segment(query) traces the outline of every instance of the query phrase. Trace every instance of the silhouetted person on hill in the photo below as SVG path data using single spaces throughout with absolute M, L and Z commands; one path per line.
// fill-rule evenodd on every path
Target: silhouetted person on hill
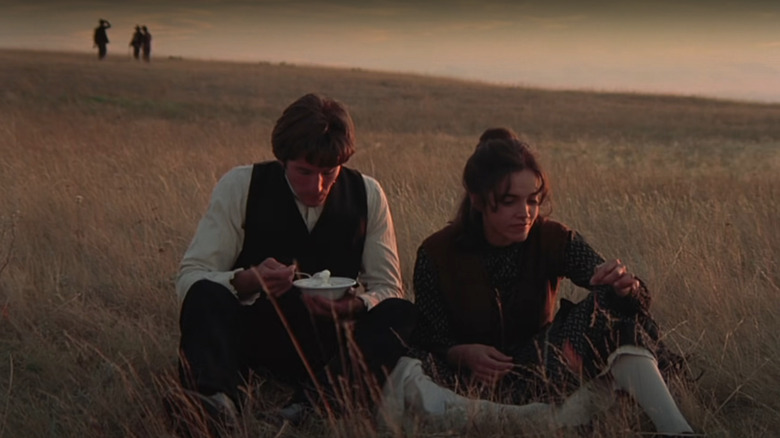
M 141 31 L 141 27 L 137 25 L 133 34 L 131 40 L 129 44 L 133 49 L 133 55 L 134 59 L 138 60 L 143 43 L 144 39 L 144 35 Z
M 152 36 L 148 30 L 147 26 L 142 26 L 142 41 L 143 57 L 144 61 L 148 62 L 150 61 L 151 45 Z
M 107 52 L 107 45 L 109 41 L 106 30 L 110 28 L 111 24 L 105 19 L 99 19 L 99 26 L 95 28 L 94 34 L 93 38 L 94 44 L 98 49 L 98 57 L 101 61 L 106 56 Z

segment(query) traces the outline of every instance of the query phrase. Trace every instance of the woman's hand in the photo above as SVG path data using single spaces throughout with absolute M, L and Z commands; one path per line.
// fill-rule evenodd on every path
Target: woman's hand
M 597 266 L 593 275 L 590 280 L 590 285 L 608 285 L 612 286 L 618 296 L 626 296 L 637 291 L 640 286 L 639 280 L 634 275 L 630 273 L 625 265 L 618 259 L 614 259 L 601 264 Z
M 345 296 L 337 300 L 331 300 L 318 296 L 302 294 L 303 301 L 310 313 L 316 317 L 327 319 L 337 319 L 341 320 L 352 319 L 359 314 L 367 310 L 364 301 L 353 294 L 347 293 Z
M 514 365 L 511 357 L 504 354 L 495 348 L 491 346 L 480 344 L 462 344 L 451 347 L 447 352 L 447 360 L 454 365 L 463 365 L 470 369 L 472 373 L 472 377 L 478 381 L 487 384 L 492 385 L 511 371 Z

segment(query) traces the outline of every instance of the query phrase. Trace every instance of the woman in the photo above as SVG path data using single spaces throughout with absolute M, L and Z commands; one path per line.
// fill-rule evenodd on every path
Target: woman
M 418 251 L 414 274 L 415 295 L 421 318 L 413 336 L 414 344 L 429 353 L 418 355 L 423 361 L 423 369 L 439 383 L 458 391 L 476 388 L 491 390 L 492 398 L 519 404 L 535 401 L 559 403 L 586 380 L 613 381 L 613 387 L 630 393 L 649 415 L 659 433 L 676 434 L 692 432 L 671 396 L 656 364 L 660 346 L 656 325 L 648 313 L 650 298 L 644 283 L 634 276 L 620 260 L 605 261 L 578 233 L 544 216 L 550 188 L 547 179 L 532 151 L 509 130 L 500 128 L 486 131 L 464 169 L 463 182 L 466 192 L 454 221 L 425 240 Z M 591 292 L 576 306 L 564 300 L 556 315 L 557 289 L 562 277 Z

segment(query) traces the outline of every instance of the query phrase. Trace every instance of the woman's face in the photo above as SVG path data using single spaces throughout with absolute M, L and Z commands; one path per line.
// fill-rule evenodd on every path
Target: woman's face
M 491 194 L 491 205 L 486 205 L 481 208 L 485 238 L 492 246 L 505 246 L 526 240 L 531 228 L 538 216 L 540 199 L 538 192 L 540 187 L 540 180 L 533 171 L 526 169 L 511 174 L 508 178 L 508 191 L 499 199 L 492 199 L 495 195 Z

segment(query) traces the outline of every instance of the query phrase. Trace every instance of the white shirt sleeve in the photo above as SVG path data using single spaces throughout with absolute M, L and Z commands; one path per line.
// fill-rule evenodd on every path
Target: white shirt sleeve
M 385 194 L 377 181 L 371 177 L 363 175 L 367 196 L 367 227 L 362 262 L 363 266 L 358 279 L 367 291 L 359 296 L 364 302 L 368 310 L 383 300 L 392 297 L 403 298 L 404 294 L 394 225 Z
M 243 224 L 252 172 L 252 165 L 236 167 L 228 172 L 219 180 L 212 193 L 210 203 L 206 212 L 200 221 L 194 236 L 181 262 L 176 283 L 177 295 L 182 303 L 187 292 L 196 281 L 206 279 L 223 285 L 237 296 L 237 292 L 231 282 L 236 272 L 242 269 L 231 269 L 242 249 L 244 237 L 244 229 Z

